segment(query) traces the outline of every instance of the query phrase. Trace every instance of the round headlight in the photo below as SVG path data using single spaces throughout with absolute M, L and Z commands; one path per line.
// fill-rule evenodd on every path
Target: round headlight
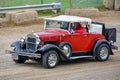
M 25 46 L 25 37 L 22 37 L 20 40 L 21 44 L 20 42 L 20 45 L 22 48 Z
M 25 37 L 23 37 L 19 40 L 22 42 L 26 41 L 25 40 Z
M 36 43 L 38 45 L 40 42 L 38 39 Z
M 33 33 L 36 38 L 36 44 L 39 45 L 41 41 L 39 38 L 39 36 L 35 33 Z
M 38 36 L 36 39 L 36 44 L 39 45 L 41 41 Z

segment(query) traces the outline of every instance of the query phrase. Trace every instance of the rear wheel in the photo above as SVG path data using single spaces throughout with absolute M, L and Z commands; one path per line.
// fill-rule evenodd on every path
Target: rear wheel
M 110 53 L 110 49 L 108 45 L 104 43 L 100 45 L 99 45 L 97 49 L 96 50 L 96 58 L 95 56 L 96 60 L 100 61 L 104 61 L 108 60 Z
M 53 50 L 47 52 L 43 55 L 42 59 L 42 63 L 44 67 L 49 68 L 54 68 L 57 64 L 59 60 L 59 58 L 57 52 Z

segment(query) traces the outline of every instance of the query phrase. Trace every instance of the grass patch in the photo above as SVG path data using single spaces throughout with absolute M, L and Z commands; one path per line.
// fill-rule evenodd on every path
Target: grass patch
M 110 9 L 106 8 L 103 4 L 102 6 L 95 7 L 97 8 L 101 11 L 106 11 Z
M 78 0 L 80 1 L 75 0 L 72 5 L 74 9 L 75 8 L 77 8 L 75 7 L 80 8 L 93 7 L 98 7 L 103 5 L 103 0 Z
M 51 10 L 47 10 L 43 11 L 38 11 L 38 15 L 41 16 L 54 16 L 62 14 L 64 14 L 62 11 L 58 10 L 57 13 L 55 13 Z
M 38 15 L 41 16 L 45 16 L 54 15 L 56 13 L 54 13 L 50 10 L 45 10 L 43 11 L 38 11 Z
M 6 15 L 4 14 L 0 14 L 0 18 L 5 18 Z
M 15 6 L 19 6 L 30 5 L 41 4 L 41 0 L 0 0 L 0 7 L 4 7 Z M 98 7 L 103 5 L 103 0 L 72 0 L 73 2 L 72 6 L 73 4 L 73 8 L 78 7 Z M 62 11 L 66 10 L 65 9 L 70 7 L 70 0 L 43 0 L 43 4 L 46 4 L 60 1 L 61 3 L 62 1 Z
M 103 5 L 103 0 L 99 0 L 97 1 L 99 2 L 95 2 L 98 0 L 72 0 L 73 1 L 72 6 L 73 4 L 73 8 L 79 8 L 92 7 L 96 7 L 100 9 L 101 10 L 106 10 Z M 0 7 L 4 7 L 17 6 L 34 5 L 37 4 L 41 4 L 41 0 L 0 0 Z M 70 8 L 70 0 L 43 0 L 43 4 L 46 4 L 55 2 L 59 1 L 62 2 L 62 10 L 57 12 L 56 14 L 50 10 L 40 11 L 38 11 L 39 16 L 53 16 L 61 14 L 63 14 L 63 12 L 64 12 L 66 8 Z M 0 15 L 1 18 L 2 16 L 2 18 L 6 16 L 4 15 Z

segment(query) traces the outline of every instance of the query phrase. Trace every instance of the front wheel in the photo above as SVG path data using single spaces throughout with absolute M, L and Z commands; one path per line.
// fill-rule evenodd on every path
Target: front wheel
M 17 54 L 12 54 L 12 58 L 15 63 L 26 63 L 24 62 L 28 59 L 26 57 L 20 56 Z M 14 51 L 16 51 L 15 47 L 13 50 Z
M 49 68 L 54 68 L 57 64 L 59 60 L 59 58 L 57 52 L 53 50 L 47 52 L 43 55 L 42 59 L 42 63 L 44 67 Z
M 96 60 L 100 61 L 104 61 L 108 60 L 110 53 L 110 49 L 108 45 L 104 43 L 100 45 L 99 45 L 97 49 L 96 50 L 96 58 L 95 56 Z
M 16 60 L 14 59 L 12 60 L 16 63 L 25 63 L 26 60 Z

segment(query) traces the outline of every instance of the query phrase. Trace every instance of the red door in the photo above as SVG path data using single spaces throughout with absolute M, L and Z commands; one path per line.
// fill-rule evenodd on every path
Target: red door
M 90 38 L 90 34 L 85 32 L 86 33 L 77 33 L 71 34 L 71 41 L 73 52 L 85 52 L 89 50 L 88 47 L 91 41 Z
M 86 32 L 82 33 L 77 33 L 71 34 L 67 36 L 64 37 L 64 41 L 70 42 L 72 46 L 72 52 L 86 52 L 90 50 L 90 44 L 91 44 L 93 39 L 91 34 Z

